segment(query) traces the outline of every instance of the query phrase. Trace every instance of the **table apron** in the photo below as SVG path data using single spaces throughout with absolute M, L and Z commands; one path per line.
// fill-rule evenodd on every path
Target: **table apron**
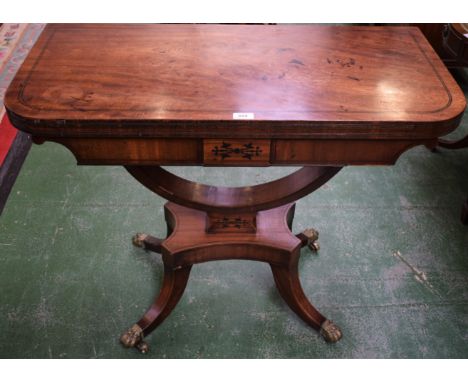
M 66 146 L 75 156 L 79 165 L 167 165 L 244 166 L 269 166 L 278 165 L 282 166 L 327 165 L 333 166 L 356 165 L 393 165 L 403 152 L 415 146 L 423 144 L 430 146 L 435 145 L 435 140 L 396 139 L 392 140 L 358 139 L 237 139 L 150 138 L 39 138 L 35 137 L 33 142 L 40 143 L 49 140 Z

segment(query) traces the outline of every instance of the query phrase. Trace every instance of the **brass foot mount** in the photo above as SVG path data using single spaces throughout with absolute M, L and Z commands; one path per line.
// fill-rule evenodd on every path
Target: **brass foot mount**
M 147 234 L 141 233 L 136 233 L 132 238 L 132 242 L 134 246 L 145 249 L 145 245 L 144 241 L 148 236 Z
M 146 354 L 149 350 L 149 346 L 143 339 L 143 331 L 139 325 L 135 324 L 127 331 L 120 337 L 120 341 L 125 347 L 129 348 L 134 347 L 138 349 L 142 354 Z
M 339 327 L 331 321 L 329 320 L 325 320 L 322 324 L 320 329 L 320 333 L 324 338 L 327 342 L 336 342 L 340 340 L 342 336 L 342 333 Z
M 303 240 L 303 245 L 307 245 L 313 252 L 315 252 L 319 251 L 320 247 L 318 240 L 319 236 L 319 232 L 316 230 L 312 228 L 307 228 L 309 229 L 306 229 L 301 233 L 297 236 L 302 240 Z

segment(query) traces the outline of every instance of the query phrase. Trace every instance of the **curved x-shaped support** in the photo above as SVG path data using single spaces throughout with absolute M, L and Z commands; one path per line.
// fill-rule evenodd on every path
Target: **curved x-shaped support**
M 231 213 L 253 212 L 275 208 L 297 200 L 316 190 L 340 171 L 342 167 L 322 166 L 306 166 L 291 174 L 282 178 L 269 182 L 253 186 L 243 187 L 217 187 L 186 180 L 175 175 L 158 166 L 126 166 L 127 171 L 142 184 L 165 199 L 186 207 L 208 212 Z

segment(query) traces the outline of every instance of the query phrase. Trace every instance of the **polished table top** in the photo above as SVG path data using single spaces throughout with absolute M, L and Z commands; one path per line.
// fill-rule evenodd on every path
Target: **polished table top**
M 349 153 L 340 159 L 339 153 L 332 158 L 321 155 L 296 157 L 290 148 L 274 148 L 271 139 L 289 139 L 404 140 L 414 145 L 428 142 L 455 129 L 465 108 L 464 95 L 418 28 L 410 27 L 271 25 L 68 25 L 53 24 L 47 26 L 7 92 L 5 106 L 14 125 L 40 139 L 60 141 L 74 152 L 80 163 L 93 164 L 141 164 L 205 164 L 201 147 L 208 142 L 196 143 L 190 138 L 207 139 L 259 139 L 258 145 L 271 147 L 258 164 L 357 164 L 390 162 L 389 153 L 385 159 L 362 157 L 355 161 Z M 186 138 L 180 144 L 193 154 L 183 160 L 149 152 L 139 157 L 106 152 L 102 140 L 97 153 L 84 155 L 82 148 L 70 147 L 91 142 L 73 138 L 138 138 Z M 141 152 L 150 150 L 140 139 L 132 143 Z M 336 152 L 336 147 L 315 147 L 309 149 Z M 167 147 L 156 139 L 152 144 Z M 131 150 L 121 146 L 113 151 Z

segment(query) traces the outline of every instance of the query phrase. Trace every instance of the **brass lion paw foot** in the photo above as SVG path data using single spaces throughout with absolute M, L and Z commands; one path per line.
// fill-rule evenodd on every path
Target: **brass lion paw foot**
M 145 250 L 154 252 L 159 253 L 161 253 L 161 247 L 163 240 L 143 233 L 136 233 L 132 238 L 132 242 L 134 246 L 145 249 Z
M 136 233 L 132 238 L 132 242 L 134 246 L 142 248 L 145 248 L 145 244 L 144 242 L 148 235 L 143 233 Z
M 316 230 L 312 228 L 307 228 L 309 229 L 305 229 L 301 234 L 295 235 L 302 241 L 302 245 L 305 246 L 307 245 L 313 252 L 317 252 L 320 248 L 320 246 L 318 240 L 319 236 L 319 232 Z
M 337 342 L 342 337 L 342 333 L 339 327 L 331 321 L 327 320 L 322 323 L 320 330 L 320 333 L 324 338 L 327 342 Z
M 143 339 L 143 331 L 139 325 L 135 324 L 126 332 L 120 337 L 120 341 L 125 347 L 129 348 L 134 347 L 142 353 L 145 354 L 149 351 L 149 347 L 147 343 Z

